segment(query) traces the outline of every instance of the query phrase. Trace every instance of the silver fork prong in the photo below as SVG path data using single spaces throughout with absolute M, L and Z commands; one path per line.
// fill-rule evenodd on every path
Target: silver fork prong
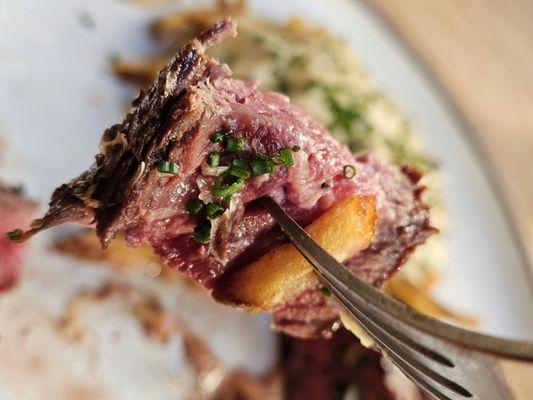
M 399 369 L 422 389 L 426 393 L 433 398 L 440 400 L 454 400 L 442 392 L 443 388 L 437 386 L 434 381 L 429 380 L 417 371 L 416 369 L 409 365 L 405 359 L 397 355 L 395 352 L 391 351 L 391 346 L 386 345 L 380 338 L 379 336 L 369 329 L 367 332 L 372 339 L 380 349 Z M 363 327 L 365 324 L 355 318 Z
M 410 354 L 406 348 L 410 346 L 412 351 L 414 350 L 426 356 L 431 355 L 428 359 L 437 360 L 443 363 L 448 367 L 454 365 L 447 358 L 439 354 L 408 339 L 406 335 L 398 333 L 406 342 L 403 342 L 392 336 L 387 331 L 372 323 L 367 319 L 362 325 L 364 328 L 369 329 L 369 325 L 373 325 L 372 335 L 377 342 L 391 354 L 404 363 L 414 366 L 427 375 L 427 377 L 442 387 L 452 391 L 458 395 L 462 395 L 469 394 L 468 390 L 456 384 L 423 364 Z M 337 296 L 344 298 L 346 305 L 349 309 L 354 306 L 365 308 L 364 313 L 359 313 L 362 319 L 364 314 L 375 314 L 368 303 L 349 288 L 355 286 L 350 284 L 357 279 L 352 275 L 328 253 L 321 248 L 315 249 L 314 254 L 309 254 L 304 246 L 300 245 L 298 240 L 294 244 L 315 268 L 320 276 L 332 283 L 331 287 Z M 300 227 L 301 233 L 301 241 L 313 241 Z M 352 295 L 348 301 L 338 289 L 338 287 L 345 288 L 344 292 Z M 385 343 L 381 338 L 386 336 L 389 340 Z M 323 268 L 322 265 L 328 265 L 328 269 Z M 350 310 L 351 315 L 356 310 Z
M 300 242 L 308 242 L 317 247 L 304 230 L 297 225 L 301 237 L 294 244 L 302 254 L 316 269 L 319 275 L 332 285 L 337 291 L 342 288 L 344 297 L 350 296 L 347 300 L 348 304 L 356 306 L 368 316 L 373 316 L 375 320 L 379 320 L 383 321 L 388 316 L 376 316 L 375 312 L 380 310 L 375 308 L 352 288 L 357 288 L 364 284 L 360 281 L 343 266 L 334 259 L 331 255 L 320 248 L 315 248 L 313 254 L 310 254 L 304 246 Z M 446 357 L 414 341 L 398 329 L 398 327 L 407 327 L 398 319 L 396 329 L 389 325 L 389 331 L 395 332 L 396 336 L 395 341 L 416 351 L 448 367 L 453 366 L 453 363 Z M 270 203 L 274 202 L 267 198 L 263 201 Z M 291 217 L 280 215 L 279 217 L 285 219 Z M 382 330 L 385 334 L 389 335 L 389 332 Z M 323 265 L 328 265 L 328 269 L 324 268 Z M 396 340 L 400 337 L 401 341 Z
M 417 312 L 408 306 L 383 294 L 378 290 L 360 280 L 342 266 L 338 268 L 338 264 L 333 258 L 334 264 L 330 265 L 331 256 L 315 243 L 307 233 L 271 198 L 263 197 L 261 201 L 295 246 L 311 263 L 317 272 L 325 270 L 330 270 L 340 277 L 351 277 L 350 282 L 351 290 L 361 295 L 365 302 L 372 304 L 395 319 L 404 321 L 417 329 L 430 333 L 434 336 L 439 336 L 447 341 L 456 343 L 466 348 L 473 349 L 486 353 L 529 362 L 533 362 L 533 342 L 527 342 L 503 339 L 470 331 L 442 322 Z
M 341 293 L 347 302 L 364 316 L 375 322 L 379 321 L 381 325 L 380 329 L 397 342 L 436 362 L 448 368 L 453 368 L 454 364 L 449 358 L 425 346 L 420 342 L 415 341 L 412 337 L 413 329 L 400 320 L 393 319 L 388 315 L 367 302 L 356 293 L 350 290 L 349 280 L 352 276 L 345 277 L 349 281 L 341 281 L 335 276 L 326 270 L 320 274 L 329 282 L 338 289 L 336 290 Z M 425 334 L 421 332 L 417 332 L 417 338 Z
M 439 321 L 421 314 L 410 307 L 393 299 L 360 280 L 313 241 L 307 233 L 285 213 L 283 209 L 270 198 L 261 198 L 262 202 L 287 235 L 293 244 L 311 264 L 340 302 L 368 333 L 375 342 L 405 374 L 430 395 L 442 400 L 467 398 L 489 400 L 511 399 L 514 387 L 521 386 L 511 382 L 502 372 L 504 359 L 522 363 L 529 371 L 528 363 L 533 363 L 533 343 L 506 340 L 462 329 Z
M 428 384 L 431 382 L 435 387 L 441 390 L 446 389 L 456 395 L 462 396 L 466 398 L 471 397 L 471 393 L 467 389 L 445 377 L 445 376 L 421 362 L 416 353 L 406 344 L 389 332 L 387 327 L 378 325 L 370 316 L 359 311 L 350 301 L 346 299 L 342 292 L 331 286 L 332 293 L 334 293 L 347 311 L 371 336 L 374 341 L 382 350 L 386 350 L 390 357 L 400 362 L 403 366 L 407 365 L 412 369 L 421 373 L 427 378 Z M 434 364 L 434 368 L 441 369 L 444 368 L 438 364 Z M 431 361 L 430 359 L 424 358 L 423 361 Z
M 433 398 L 440 400 L 454 400 L 432 385 L 426 381 L 422 375 L 413 369 L 406 366 L 401 362 L 390 356 L 391 361 L 412 381 L 427 394 Z

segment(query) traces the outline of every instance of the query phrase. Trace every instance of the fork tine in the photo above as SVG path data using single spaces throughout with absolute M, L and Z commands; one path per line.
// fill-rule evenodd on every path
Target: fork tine
M 413 350 L 399 339 L 386 330 L 390 328 L 380 326 L 366 315 L 358 310 L 343 296 L 341 292 L 332 287 L 332 291 L 336 294 L 342 304 L 347 310 L 363 327 L 367 331 L 382 350 L 386 350 L 390 357 L 393 358 L 403 366 L 407 366 L 414 371 L 417 371 L 428 378 L 428 385 L 430 381 L 435 385 L 439 385 L 441 389 L 445 389 L 463 397 L 471 397 L 471 393 L 463 387 L 452 381 L 426 365 L 413 355 Z M 431 359 L 423 358 L 428 361 Z
M 436 386 L 434 382 L 424 378 L 424 376 L 419 373 L 400 357 L 393 352 L 389 352 L 385 349 L 389 348 L 381 341 L 377 335 L 370 331 L 367 332 L 375 342 L 379 344 L 380 348 L 387 357 L 409 378 L 420 388 L 432 398 L 440 400 L 455 400 L 441 392 L 443 390 Z
M 293 244 L 313 266 L 319 275 L 323 275 L 324 270 L 330 271 L 342 281 L 349 281 L 349 289 L 358 294 L 365 303 L 371 304 L 395 320 L 402 321 L 422 332 L 431 333 L 432 337 L 437 337 L 456 344 L 460 347 L 488 354 L 492 354 L 501 357 L 529 362 L 533 362 L 533 342 L 528 342 L 512 340 L 507 340 L 463 329 L 437 320 L 417 312 L 410 307 L 385 295 L 375 288 L 361 281 L 320 247 L 312 239 L 275 201 L 268 197 L 262 197 L 261 201 L 289 238 Z
M 347 302 L 356 304 L 365 313 L 372 313 L 375 317 L 375 311 L 379 311 L 379 308 L 371 307 L 371 303 L 362 295 L 358 292 L 368 292 L 370 288 L 355 276 L 323 249 L 316 244 L 301 227 L 294 222 L 270 197 L 262 198 L 263 203 L 278 222 L 283 230 L 287 233 L 295 246 L 310 263 L 315 267 L 315 271 L 327 282 L 330 282 L 332 286 L 342 289 L 350 298 Z M 449 359 L 414 341 L 408 338 L 408 336 L 389 326 L 391 330 L 402 336 L 406 344 L 410 345 L 410 347 L 442 364 L 450 367 L 454 365 Z M 387 299 L 382 295 L 376 298 L 383 303 L 393 300 Z M 291 227 L 290 231 L 286 229 L 289 225 Z M 312 253 L 307 249 L 313 249 Z M 381 313 L 386 317 L 387 313 Z
M 261 198 L 262 202 L 287 235 L 293 244 L 314 268 L 316 273 L 325 281 L 348 311 L 367 331 L 374 340 L 389 356 L 394 363 L 417 384 L 432 396 L 440 400 L 472 398 L 487 400 L 513 399 L 513 383 L 503 373 L 503 360 L 513 360 L 526 364 L 533 361 L 533 343 L 507 340 L 462 329 L 439 321 L 421 314 L 404 304 L 383 294 L 377 289 L 361 281 L 350 271 L 314 242 L 311 237 L 270 198 Z M 464 389 L 468 386 L 472 391 Z
M 427 394 L 433 398 L 440 400 L 454 400 L 443 393 L 425 380 L 420 374 L 413 370 L 407 367 L 393 357 L 390 357 L 391 361 L 411 380 L 420 388 Z
M 409 348 L 446 367 L 453 368 L 454 364 L 449 358 L 435 351 L 412 339 L 410 333 L 412 334 L 413 328 L 406 324 L 404 321 L 395 319 L 392 321 L 390 316 L 379 309 L 366 302 L 355 293 L 349 289 L 349 282 L 343 281 L 339 281 L 336 276 L 325 270 L 322 275 L 337 288 L 337 291 L 341 292 L 347 303 L 356 308 L 363 315 L 375 321 L 379 321 L 383 329 L 382 330 Z M 395 322 L 393 326 L 387 322 Z

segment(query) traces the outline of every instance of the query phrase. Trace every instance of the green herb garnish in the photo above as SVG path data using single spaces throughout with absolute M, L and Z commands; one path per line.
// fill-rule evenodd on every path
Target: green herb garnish
M 211 152 L 210 151 L 208 158 L 208 163 L 209 167 L 214 168 L 218 167 L 220 162 L 220 153 L 215 151 Z
M 308 56 L 304 54 L 300 54 L 298 55 L 294 55 L 290 58 L 288 63 L 289 67 L 294 68 L 302 68 L 306 67 L 309 63 L 310 61 Z
M 186 208 L 189 213 L 193 215 L 195 215 L 199 213 L 202 209 L 204 205 L 203 202 L 198 199 L 190 199 L 186 204 Z
M 297 146 L 293 146 L 292 149 L 293 152 L 297 152 L 301 151 L 301 147 L 296 145 Z
M 235 153 L 236 152 L 242 151 L 244 149 L 245 141 L 243 138 L 238 139 L 230 138 L 227 141 L 226 147 L 226 151 Z
M 250 173 L 248 165 L 245 160 L 235 159 L 232 162 L 232 163 L 228 169 L 224 173 L 238 178 L 242 178 L 246 179 L 250 177 Z
M 216 203 L 208 203 L 206 206 L 206 213 L 208 218 L 211 219 L 215 219 L 219 217 L 224 213 L 224 209 L 220 204 Z
M 412 165 L 423 172 L 428 172 L 437 168 L 437 164 L 421 152 L 408 145 L 409 136 L 408 132 L 405 132 L 395 138 L 385 139 L 384 142 L 388 147 L 393 162 L 398 165 L 403 165 L 407 164 Z
M 356 175 L 356 168 L 352 165 L 347 165 L 343 166 L 343 174 L 344 178 L 349 179 L 351 179 L 355 177 Z
M 215 181 L 211 190 L 213 197 L 220 199 L 219 202 L 208 203 L 204 205 L 199 199 L 190 200 L 186 205 L 187 210 L 195 216 L 205 208 L 205 213 L 198 223 L 194 231 L 194 239 L 199 243 L 209 243 L 212 225 L 210 221 L 218 218 L 224 214 L 225 210 L 224 204 L 229 205 L 234 195 L 244 188 L 245 180 L 250 178 L 252 171 L 254 176 L 276 172 L 276 165 L 288 167 L 295 165 L 292 153 L 302 149 L 298 146 L 281 148 L 278 153 L 269 156 L 258 154 L 253 155 L 252 161 L 248 161 L 247 154 L 245 159 L 237 158 L 241 155 L 227 153 L 238 153 L 242 151 L 246 143 L 244 138 L 237 139 L 228 137 L 229 133 L 220 131 L 211 136 L 211 141 L 216 143 L 226 140 L 225 147 L 224 164 L 230 160 L 229 166 Z M 216 151 L 209 152 L 207 163 L 212 168 L 219 167 L 222 154 Z
M 224 184 L 220 179 L 216 181 L 212 189 L 212 195 L 216 197 L 225 198 L 229 196 L 233 196 L 236 193 L 244 188 L 244 181 L 242 178 L 238 178 L 232 182 L 228 184 Z
M 278 163 L 278 164 L 286 167 L 290 167 L 294 166 L 294 161 L 292 155 L 292 149 L 288 147 L 283 147 L 285 148 L 281 148 L 279 153 L 278 154 L 274 156 L 274 161 Z
M 321 286 L 320 291 L 323 295 L 327 297 L 331 297 L 332 296 L 332 292 L 326 287 L 322 287 Z
M 199 221 L 194 230 L 194 240 L 199 243 L 204 244 L 209 242 L 211 234 L 211 222 L 207 219 L 203 219 Z
M 161 160 L 157 163 L 156 167 L 159 172 L 164 173 L 173 174 L 177 174 L 179 170 L 177 165 L 167 160 Z
M 259 155 L 249 163 L 254 175 L 257 176 L 269 173 L 275 173 L 275 164 L 271 157 Z
M 222 142 L 225 138 L 229 136 L 230 132 L 231 133 L 229 129 L 222 129 L 212 135 L 210 139 L 212 141 L 210 142 L 217 143 Z
M 232 195 L 229 195 L 225 197 L 224 196 L 223 201 L 229 206 L 230 204 L 232 199 Z
M 12 241 L 15 240 L 20 237 L 23 233 L 24 232 L 20 229 L 15 229 L 15 230 L 8 232 L 7 231 L 7 235 L 8 239 Z
M 375 93 L 369 93 L 361 95 L 356 95 L 340 84 L 330 85 L 319 80 L 312 80 L 308 82 L 306 90 L 319 90 L 330 113 L 330 117 L 328 127 L 333 134 L 346 141 L 350 149 L 354 152 L 359 152 L 366 149 L 371 145 L 370 140 L 374 131 L 374 126 L 369 120 L 368 112 L 370 104 L 374 101 L 376 97 Z

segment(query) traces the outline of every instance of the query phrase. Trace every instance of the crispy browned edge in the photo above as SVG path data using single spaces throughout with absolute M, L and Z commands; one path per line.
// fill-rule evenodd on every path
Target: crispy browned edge
M 177 102 L 192 82 L 202 77 L 208 64 L 217 62 L 205 55 L 206 49 L 228 37 L 235 37 L 237 33 L 237 24 L 229 18 L 217 23 L 184 46 L 159 73 L 154 83 L 134 101 L 132 110 L 121 123 L 108 128 L 104 133 L 101 144 L 101 153 L 96 156 L 96 162 L 92 167 L 70 182 L 61 186 L 53 193 L 48 212 L 43 218 L 33 221 L 31 229 L 16 238 L 18 242 L 24 241 L 40 231 L 63 223 L 72 223 L 90 226 L 96 225 L 97 233 L 104 247 L 128 223 L 141 195 L 143 186 L 153 170 L 152 166 L 165 154 L 169 143 L 176 139 L 176 135 L 182 134 L 185 130 L 174 132 L 167 129 L 169 106 Z M 188 110 L 181 110 L 186 114 Z

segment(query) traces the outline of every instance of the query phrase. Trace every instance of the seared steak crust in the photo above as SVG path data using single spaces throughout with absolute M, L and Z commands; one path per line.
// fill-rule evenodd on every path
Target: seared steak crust
M 96 162 L 91 168 L 69 183 L 58 188 L 52 196 L 48 213 L 44 218 L 34 221 L 32 228 L 21 240 L 43 229 L 65 223 L 74 223 L 86 225 L 96 224 L 97 233 L 105 246 L 114 235 L 124 227 L 133 210 L 153 164 L 157 162 L 180 131 L 163 129 L 168 122 L 168 112 L 182 96 L 186 88 L 202 77 L 211 64 L 214 67 L 222 67 L 205 56 L 206 49 L 230 36 L 236 36 L 236 24 L 230 20 L 223 20 L 186 45 L 180 51 L 159 74 L 154 84 L 145 92 L 141 92 L 133 104 L 132 110 L 121 124 L 116 124 L 105 131 L 100 145 L 101 153 L 96 156 Z M 184 126 L 195 121 L 182 120 Z
M 369 157 L 356 159 L 347 148 L 333 139 L 329 133 L 281 94 L 260 92 L 255 85 L 230 78 L 231 70 L 205 55 L 206 48 L 236 33 L 236 26 L 230 19 L 219 23 L 186 45 L 160 73 L 154 84 L 134 101 L 132 110 L 122 123 L 105 130 L 96 162 L 92 168 L 54 193 L 47 215 L 34 223 L 23 239 L 50 226 L 68 222 L 95 226 L 104 247 L 119 232 L 124 232 L 130 246 L 149 242 L 165 262 L 197 280 L 207 287 L 216 289 L 226 276 L 253 261 L 277 244 L 285 240 L 266 211 L 254 201 L 265 195 L 275 198 L 302 226 L 310 223 L 336 203 L 349 196 L 370 195 L 375 197 L 378 216 L 376 239 L 372 246 L 347 262 L 347 266 L 363 280 L 378 285 L 385 281 L 401 264 L 407 255 L 432 233 L 427 208 L 420 199 L 421 190 L 413 176 Z M 294 166 L 247 179 L 222 216 L 213 222 L 212 238 L 209 245 L 197 243 L 192 237 L 196 219 L 185 210 L 187 201 L 198 198 L 206 203 L 213 200 L 211 189 L 217 177 L 205 162 L 210 151 L 219 151 L 224 156 L 220 143 L 211 143 L 210 137 L 221 129 L 230 130 L 235 138 L 244 140 L 243 157 L 274 154 L 285 148 L 299 147 L 300 151 L 294 153 Z M 274 323 L 277 328 L 302 337 L 328 335 L 338 318 L 337 310 L 318 291 L 317 281 L 298 297 L 275 310 Z M 155 167 L 163 159 L 180 166 L 177 174 L 163 174 Z M 342 168 L 347 165 L 354 166 L 357 173 L 354 179 L 346 179 Z

